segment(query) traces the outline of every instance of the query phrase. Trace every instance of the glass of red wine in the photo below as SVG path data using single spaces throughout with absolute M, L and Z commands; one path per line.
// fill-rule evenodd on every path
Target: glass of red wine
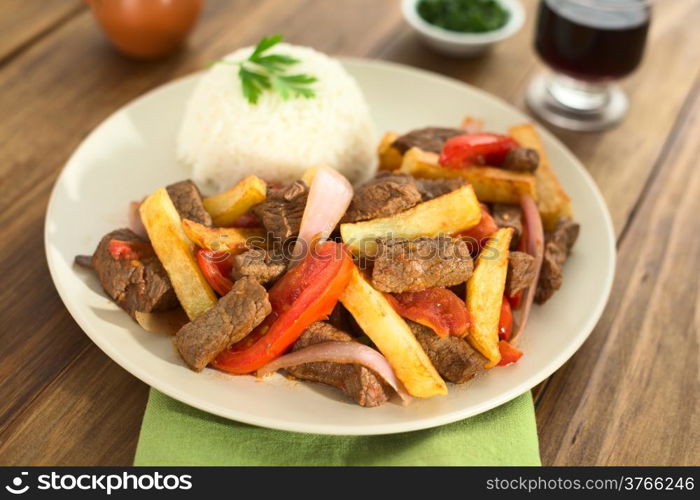
M 527 105 L 542 118 L 559 127 L 579 131 L 593 131 L 605 129 L 616 124 L 625 116 L 628 106 L 627 98 L 615 81 L 627 76 L 637 68 L 643 56 L 651 14 L 651 0 L 540 0 L 535 39 L 535 47 L 538 54 L 551 70 L 541 73 L 531 82 L 527 94 Z

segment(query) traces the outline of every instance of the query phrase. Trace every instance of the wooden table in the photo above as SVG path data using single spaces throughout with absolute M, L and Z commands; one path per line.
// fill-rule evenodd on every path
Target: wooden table
M 402 21 L 397 0 L 210 0 L 186 49 L 160 62 L 145 63 L 126 60 L 111 49 L 82 3 L 75 0 L 4 0 L 0 8 L 0 167 L 2 194 L 0 198 L 0 319 L 0 464 L 126 465 L 131 463 L 149 388 L 107 358 L 78 327 L 60 301 L 49 276 L 43 249 L 43 219 L 50 190 L 63 164 L 85 135 L 117 108 L 141 94 L 176 77 L 201 69 L 206 63 L 240 46 L 255 43 L 262 35 L 281 32 L 293 43 L 310 45 L 327 53 L 394 60 L 443 73 L 478 86 L 520 107 L 527 82 L 540 67 L 532 50 L 534 0 L 527 0 L 528 24 L 516 37 L 498 46 L 490 56 L 474 61 L 450 60 L 427 51 Z M 554 131 L 587 166 L 604 194 L 614 220 L 619 252 L 618 270 L 610 302 L 598 326 L 580 351 L 561 369 L 535 391 L 542 460 L 547 465 L 607 464 L 698 464 L 700 435 L 698 363 L 700 244 L 697 210 L 700 206 L 700 13 L 696 0 L 667 0 L 657 3 L 646 57 L 641 69 L 623 83 L 633 106 L 624 124 L 606 133 L 577 134 Z

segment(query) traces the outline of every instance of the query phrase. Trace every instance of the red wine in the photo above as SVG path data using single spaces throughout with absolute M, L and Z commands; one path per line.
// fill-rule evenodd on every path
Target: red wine
M 650 10 L 648 4 L 640 0 L 542 0 L 539 9 L 535 46 L 540 57 L 551 67 L 560 72 L 579 79 L 594 81 L 617 79 L 630 74 L 640 63 L 644 50 L 650 19 Z

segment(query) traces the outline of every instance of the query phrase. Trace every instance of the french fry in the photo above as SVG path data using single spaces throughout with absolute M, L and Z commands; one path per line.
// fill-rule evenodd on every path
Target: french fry
M 438 162 L 439 155 L 416 148 L 412 148 L 405 153 L 401 166 L 400 172 L 420 178 L 442 178 L 461 177 L 467 180 L 473 187 L 477 197 L 482 202 L 505 203 L 518 203 L 521 195 L 525 193 L 536 199 L 535 177 L 529 173 L 512 171 L 494 167 L 471 167 L 459 169 L 443 167 Z
M 193 255 L 193 247 L 192 243 L 183 230 L 180 217 L 165 188 L 161 188 L 154 192 L 141 204 L 139 209 L 142 222 L 145 227 L 155 252 L 168 274 L 180 302 L 187 315 L 191 319 L 198 317 L 217 303 L 217 299 L 202 273 Z
M 199 247 L 217 251 L 225 251 L 237 254 L 243 252 L 252 245 L 259 246 L 264 246 L 265 241 L 264 236 L 264 230 L 260 228 L 233 228 L 209 227 L 185 218 L 182 222 L 182 227 L 185 233 L 190 240 Z
M 354 265 L 353 272 L 349 283 L 340 298 L 341 303 L 348 309 L 362 329 L 386 358 L 407 390 L 412 396 L 424 398 L 447 394 L 447 387 L 425 353 L 409 327 L 388 302 L 384 295 L 373 288 Z
M 204 198 L 203 203 L 206 210 L 212 217 L 214 224 L 218 226 L 225 226 L 233 224 L 240 216 L 246 213 L 254 206 L 264 201 L 266 197 L 266 183 L 255 175 L 250 175 L 228 190 L 216 195 L 210 197 Z
M 532 123 L 510 127 L 509 133 L 521 146 L 534 149 L 539 153 L 540 163 L 535 173 L 535 184 L 537 196 L 535 199 L 546 231 L 553 231 L 559 217 L 572 215 L 572 208 L 570 199 L 553 171 L 540 137 Z
M 498 327 L 505 284 L 508 264 L 509 248 L 513 232 L 513 228 L 502 228 L 491 237 L 478 257 L 474 271 L 467 283 L 467 307 L 472 320 L 469 333 L 467 338 L 471 345 L 485 356 L 489 361 L 485 368 L 492 368 L 500 362 Z
M 412 208 L 401 213 L 389 217 L 379 218 L 361 222 L 341 224 L 340 231 L 343 240 L 355 254 L 359 254 L 371 256 L 376 253 L 376 239 L 384 237 L 404 238 L 412 240 L 422 236 L 433 237 L 442 234 L 454 234 L 473 227 L 481 220 L 481 208 L 471 186 L 467 185 L 449 193 L 419 204 Z
M 399 137 L 399 134 L 392 132 L 386 132 L 383 137 L 377 149 L 379 164 L 378 166 L 379 170 L 393 171 L 398 169 L 401 167 L 402 159 L 402 154 L 397 149 L 392 146 L 393 142 Z

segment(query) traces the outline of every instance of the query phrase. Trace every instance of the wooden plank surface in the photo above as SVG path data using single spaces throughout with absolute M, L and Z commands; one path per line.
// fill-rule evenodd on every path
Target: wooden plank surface
M 611 300 L 602 319 L 585 345 L 550 381 L 538 405 L 537 417 L 542 454 L 551 464 L 668 465 L 697 465 L 700 461 L 700 401 L 698 397 L 698 335 L 700 331 L 700 295 L 698 273 L 700 258 L 700 225 L 697 214 L 700 191 L 700 171 L 697 166 L 700 152 L 700 79 L 675 134 L 658 163 L 658 170 L 648 194 L 642 202 L 619 248 L 619 266 Z
M 527 1 L 528 21 L 524 31 L 496 48 L 488 58 L 465 61 L 438 56 L 422 46 L 401 20 L 397 0 L 236 0 L 209 0 L 199 24 L 184 51 L 150 65 L 127 60 L 113 52 L 86 11 L 51 7 L 36 9 L 36 1 L 7 0 L 0 8 L 26 17 L 25 28 L 3 38 L 8 61 L 0 66 L 0 142 L 0 223 L 5 237 L 0 242 L 0 273 L 6 286 L 0 287 L 0 378 L 0 461 L 4 464 L 129 464 L 132 458 L 148 388 L 101 354 L 70 318 L 51 284 L 43 255 L 43 217 L 50 189 L 64 161 L 90 130 L 119 106 L 157 85 L 205 66 L 208 62 L 263 35 L 282 31 L 289 41 L 335 54 L 384 58 L 434 70 L 473 83 L 521 107 L 525 85 L 540 67 L 531 48 L 534 2 Z M 700 127 L 689 111 L 691 104 L 697 112 L 700 50 L 700 10 L 694 0 L 656 3 L 648 54 L 640 71 L 623 84 L 633 103 L 628 119 L 616 130 L 595 134 L 556 133 L 590 169 L 611 208 L 622 256 L 611 302 L 599 326 L 580 352 L 538 392 L 538 423 L 544 464 L 669 463 L 698 463 L 697 453 L 688 446 L 698 434 L 697 398 L 682 396 L 697 389 L 697 279 L 676 287 L 675 275 L 699 275 L 697 229 L 690 207 L 698 195 L 698 176 L 691 168 Z M 637 453 L 647 436 L 654 444 Z M 680 354 L 675 346 L 679 339 L 687 345 Z M 650 220 L 660 224 L 658 236 Z
M 43 36 L 67 21 L 85 8 L 81 0 L 3 0 L 0 4 L 0 62 L 1 66 L 26 47 L 37 41 Z

